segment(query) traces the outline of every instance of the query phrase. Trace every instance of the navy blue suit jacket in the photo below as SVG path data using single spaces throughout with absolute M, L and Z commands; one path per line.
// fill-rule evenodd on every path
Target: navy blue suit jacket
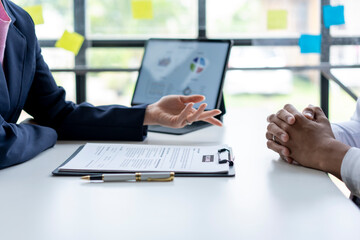
M 146 106 L 141 106 L 130 108 L 117 105 L 95 107 L 87 103 L 77 105 L 71 102 L 65 101 L 65 92 L 63 88 L 57 86 L 47 65 L 44 61 L 41 52 L 35 33 L 34 25 L 30 16 L 22 9 L 8 0 L 3 0 L 3 4 L 12 21 L 8 33 L 6 44 L 3 69 L 0 65 L 0 169 L 26 161 L 48 148 L 54 145 L 57 139 L 88 140 L 142 140 L 146 137 L 147 129 L 143 124 Z M 16 124 L 22 109 L 31 115 L 41 125 L 21 124 Z

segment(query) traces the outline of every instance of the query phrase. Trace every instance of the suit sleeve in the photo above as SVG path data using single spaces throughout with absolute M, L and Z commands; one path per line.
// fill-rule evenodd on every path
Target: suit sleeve
M 126 140 L 143 141 L 147 134 L 147 127 L 143 125 L 145 114 L 146 104 L 131 108 L 118 105 L 114 105 L 95 107 L 88 103 L 84 103 L 78 105 L 71 102 L 65 101 L 65 92 L 63 88 L 57 86 L 53 78 L 47 65 L 44 61 L 38 44 L 36 41 L 36 69 L 34 79 L 24 109 L 33 116 L 35 120 L 45 126 L 48 126 L 56 130 L 60 139 L 79 140 Z
M 36 125 L 26 124 L 15 124 L 6 122 L 0 115 L 0 169 L 4 168 L 27 161 L 46 149 L 51 147 L 55 144 L 57 137 L 55 130 L 51 128 Z

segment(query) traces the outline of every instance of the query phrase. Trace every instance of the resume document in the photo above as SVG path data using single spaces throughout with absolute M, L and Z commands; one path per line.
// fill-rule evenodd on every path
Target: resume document
M 104 172 L 110 172 L 163 171 L 172 171 L 180 173 L 224 173 L 229 171 L 229 164 L 219 163 L 219 158 L 223 157 L 218 153 L 218 149 L 229 148 L 225 145 L 207 146 L 188 146 L 166 145 L 151 145 L 129 144 L 107 144 L 87 143 L 77 155 L 64 165 L 60 167 L 60 171 Z

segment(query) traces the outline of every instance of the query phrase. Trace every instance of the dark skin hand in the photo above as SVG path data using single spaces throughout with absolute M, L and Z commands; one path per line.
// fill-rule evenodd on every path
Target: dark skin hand
M 350 147 L 336 140 L 332 131 L 330 123 L 321 109 L 310 105 L 301 113 L 296 110 L 292 105 L 288 104 L 276 114 L 273 114 L 268 117 L 269 124 L 267 128 L 266 138 L 268 138 L 267 147 L 279 153 L 282 158 L 290 163 L 296 162 L 303 166 L 320 170 L 331 173 L 341 179 L 341 164 L 343 158 Z M 274 134 L 275 139 L 272 138 Z

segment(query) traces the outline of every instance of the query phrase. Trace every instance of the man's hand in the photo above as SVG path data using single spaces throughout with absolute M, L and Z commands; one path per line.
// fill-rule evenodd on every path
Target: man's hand
M 213 117 L 221 113 L 221 111 L 216 109 L 208 111 L 204 111 L 206 107 L 206 103 L 202 103 L 197 110 L 193 108 L 194 104 L 202 101 L 206 98 L 201 95 L 182 96 L 180 95 L 169 95 L 161 98 L 160 100 L 153 104 L 148 105 L 145 114 L 144 125 L 160 125 L 175 128 L 181 128 L 188 124 L 193 122 L 202 120 L 217 126 L 222 126 L 222 122 Z
M 278 143 L 277 145 L 281 145 L 289 151 L 287 156 L 304 166 L 320 170 L 331 173 L 341 179 L 340 170 L 343 157 L 350 147 L 337 141 L 336 141 L 329 122 L 322 110 L 318 107 L 310 105 L 300 114 L 292 105 L 286 105 L 285 110 L 294 117 L 294 122 L 289 124 L 272 116 L 273 122 L 276 126 L 270 127 L 270 129 L 277 129 L 267 133 L 267 137 L 271 134 L 275 133 L 280 130 L 280 134 L 286 133 L 288 137 L 284 142 L 281 137 L 279 139 L 275 138 Z
M 289 126 L 295 123 L 295 118 L 293 114 L 288 111 L 296 110 L 291 104 L 286 104 L 283 109 L 279 110 L 276 114 L 272 114 L 266 118 L 269 123 L 267 127 L 266 138 L 268 139 L 267 143 L 267 147 L 275 152 L 279 153 L 280 157 L 285 160 L 292 164 L 293 160 L 290 156 L 290 150 L 286 147 L 279 143 L 281 142 L 286 142 L 289 140 L 289 136 L 286 130 Z
M 295 118 L 292 112 L 298 112 L 291 104 L 286 104 L 283 109 L 279 110 L 276 114 L 272 114 L 266 119 L 269 123 L 267 127 L 266 137 L 268 140 L 267 145 L 269 149 L 271 149 L 279 154 L 281 158 L 292 164 L 293 160 L 290 156 L 290 150 L 286 147 L 280 144 L 280 139 L 282 143 L 283 142 L 287 142 L 289 140 L 289 136 L 285 129 L 291 125 L 295 124 Z M 314 120 L 314 113 L 311 107 L 314 107 L 310 104 L 309 107 L 304 109 L 302 113 L 306 118 L 310 120 Z

